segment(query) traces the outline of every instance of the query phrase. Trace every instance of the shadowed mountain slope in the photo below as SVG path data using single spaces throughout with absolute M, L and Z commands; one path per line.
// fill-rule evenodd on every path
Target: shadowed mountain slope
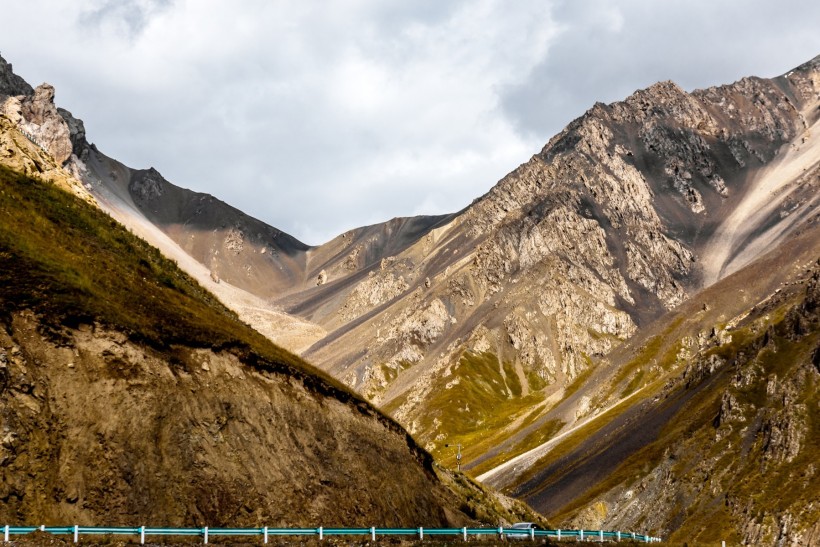
M 819 388 L 820 376 L 820 260 L 820 227 L 814 227 L 751 265 L 698 294 L 617 351 L 598 369 L 594 387 L 581 388 L 583 395 L 597 399 L 605 410 L 560 440 L 481 476 L 485 482 L 503 486 L 564 526 L 647 528 L 672 541 L 703 543 L 726 541 L 741 544 L 815 544 L 820 538 L 816 463 L 820 437 Z

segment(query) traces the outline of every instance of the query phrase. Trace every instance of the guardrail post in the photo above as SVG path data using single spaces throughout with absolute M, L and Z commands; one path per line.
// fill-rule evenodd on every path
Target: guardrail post
M 322 540 L 323 538 L 323 527 L 320 526 L 318 529 L 319 540 Z
M 557 532 L 557 538 L 560 542 L 561 538 L 561 529 L 558 529 Z
M 535 529 L 534 527 L 530 527 L 530 537 L 531 541 L 534 541 L 534 535 Z
M 467 542 L 467 528 L 465 527 L 462 528 L 463 541 Z
M 203 529 L 204 540 L 204 544 L 208 544 L 208 528 L 206 525 Z
M 503 539 L 503 526 L 499 526 L 498 531 L 499 538 Z
M 584 539 L 584 531 L 582 528 L 580 531 L 580 541 L 583 541 Z
M 73 530 L 73 537 L 74 543 L 78 543 L 79 529 L 78 525 L 74 525 Z
M 40 525 L 39 530 L 44 532 L 45 530 L 45 525 Z
M 145 526 L 140 526 L 139 530 L 140 532 L 140 544 L 144 544 L 145 542 Z
M 424 536 L 423 527 L 419 527 L 418 532 L 420 541 L 421 540 L 423 540 Z
M 264 544 L 267 544 L 268 542 L 268 528 L 266 525 L 263 529 L 263 540 Z
M 371 537 L 371 541 L 375 542 L 376 538 L 375 526 L 370 528 Z
M 621 532 L 619 531 L 617 531 L 616 534 L 617 541 L 620 542 L 621 538 Z
M 4 528 L 4 542 L 9 542 L 9 525 L 5 525 Z
M 603 542 L 603 530 L 599 530 L 599 538 L 600 542 Z

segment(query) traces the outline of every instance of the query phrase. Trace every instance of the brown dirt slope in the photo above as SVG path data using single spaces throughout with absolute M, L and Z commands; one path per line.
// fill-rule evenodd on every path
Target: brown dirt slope
M 254 525 L 433 526 L 517 518 L 486 492 L 463 478 L 444 474 L 403 429 L 361 399 L 247 327 L 173 263 L 96 208 L 50 185 L 0 167 L 0 514 L 0 522 L 101 525 Z

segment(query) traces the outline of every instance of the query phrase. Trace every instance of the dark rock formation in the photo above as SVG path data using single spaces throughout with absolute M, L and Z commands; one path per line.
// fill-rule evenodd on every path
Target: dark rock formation
M 32 95 L 34 92 L 33 88 L 22 78 L 14 73 L 12 65 L 0 56 L 0 95 L 14 96 L 25 95 Z

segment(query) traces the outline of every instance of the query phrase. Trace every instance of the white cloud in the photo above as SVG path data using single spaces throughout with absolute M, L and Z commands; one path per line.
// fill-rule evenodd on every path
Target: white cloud
M 815 27 L 820 15 L 820 3 L 810 0 L 782 0 L 778 2 L 739 0 L 670 0 L 666 1 L 622 0 L 615 5 L 607 0 L 557 0 L 552 15 L 561 31 L 549 52 L 527 78 L 505 91 L 504 108 L 521 131 L 539 135 L 552 134 L 590 107 L 596 101 L 609 102 L 622 99 L 636 90 L 661 80 L 672 80 L 688 90 L 728 83 L 749 75 L 771 77 L 780 74 L 820 53 L 820 35 Z
M 57 87 L 57 102 L 85 120 L 90 139 L 107 153 L 134 167 L 156 166 L 173 183 L 212 194 L 310 243 L 320 243 L 347 229 L 401 215 L 446 213 L 459 210 L 539 149 L 562 125 L 599 100 L 614 100 L 659 79 L 720 83 L 752 71 L 789 68 L 792 57 L 820 46 L 812 21 L 819 20 L 813 4 L 787 7 L 806 16 L 795 19 L 762 2 L 695 3 L 625 0 L 616 5 L 603 1 L 435 1 L 341 0 L 332 2 L 245 0 L 236 3 L 213 0 L 29 0 L 4 6 L 4 18 L 17 23 L 4 28 L 0 51 L 34 86 L 45 79 Z

